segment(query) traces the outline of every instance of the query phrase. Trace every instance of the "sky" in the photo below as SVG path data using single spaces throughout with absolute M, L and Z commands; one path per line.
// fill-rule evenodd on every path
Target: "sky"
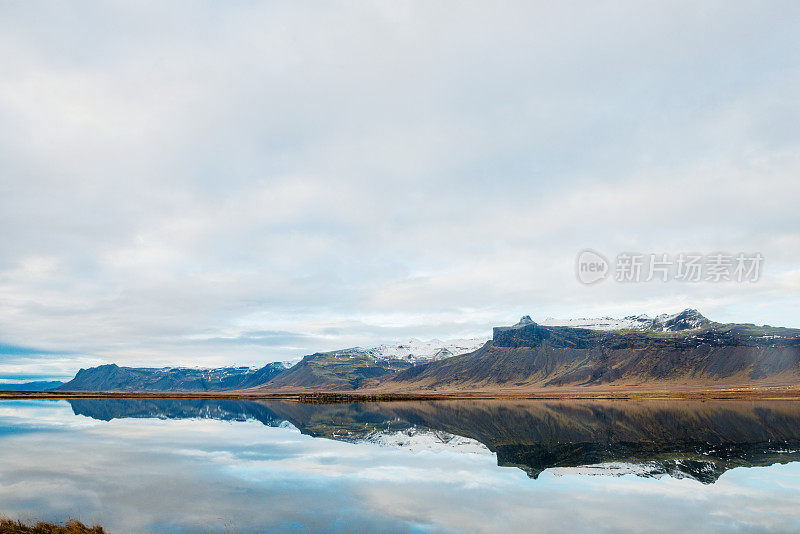
M 515 323 L 519 318 L 652 315 L 695 308 L 715 321 L 800 326 L 800 5 L 796 2 L 338 2 L 87 2 L 2 2 L 0 10 L 0 379 L 69 376 L 80 368 L 107 362 L 131 365 L 257 365 L 319 351 L 402 340 L 490 336 L 492 326 Z M 575 274 L 577 254 L 588 247 L 613 260 L 620 253 L 759 253 L 765 258 L 758 282 L 659 282 L 581 284 Z

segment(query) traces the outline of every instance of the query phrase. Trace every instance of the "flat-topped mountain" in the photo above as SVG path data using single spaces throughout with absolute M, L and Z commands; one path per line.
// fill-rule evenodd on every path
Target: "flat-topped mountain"
M 687 386 L 800 385 L 800 330 L 743 324 L 722 324 L 711 322 L 693 309 L 670 316 L 660 316 L 630 329 L 588 328 L 540 325 L 525 317 L 513 326 L 494 328 L 492 340 L 475 352 L 441 361 L 416 366 L 370 386 L 384 391 L 479 390 L 520 390 L 562 386 L 632 386 L 655 385 L 660 387 Z

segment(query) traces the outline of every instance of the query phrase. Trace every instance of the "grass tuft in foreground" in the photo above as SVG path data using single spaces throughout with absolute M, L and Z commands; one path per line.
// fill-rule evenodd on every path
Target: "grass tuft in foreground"
M 105 530 L 99 526 L 95 526 L 89 527 L 76 520 L 71 520 L 64 523 L 47 523 L 43 522 L 31 523 L 25 523 L 4 518 L 0 518 L 0 534 L 105 534 Z

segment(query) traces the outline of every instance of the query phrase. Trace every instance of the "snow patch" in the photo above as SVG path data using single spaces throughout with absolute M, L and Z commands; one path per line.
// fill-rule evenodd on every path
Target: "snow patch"
M 475 351 L 484 345 L 490 338 L 459 339 L 443 341 L 437 339 L 426 341 L 413 338 L 396 344 L 386 344 L 370 348 L 356 347 L 347 351 L 352 352 L 358 352 L 376 360 L 401 359 L 412 363 L 416 363 L 441 360 L 453 356 Z
M 593 318 L 559 319 L 549 317 L 542 322 L 542 326 L 563 326 L 575 328 L 583 328 L 602 331 L 611 330 L 658 331 L 672 331 L 696 329 L 708 324 L 708 320 L 695 310 L 689 309 L 673 314 L 661 314 L 653 318 L 645 314 L 627 316 L 621 319 L 616 319 L 611 317 Z

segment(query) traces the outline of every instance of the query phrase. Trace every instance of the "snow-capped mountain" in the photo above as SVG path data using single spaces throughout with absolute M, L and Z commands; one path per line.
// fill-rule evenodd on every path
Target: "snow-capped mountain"
M 488 338 L 459 339 L 444 341 L 436 339 L 428 341 L 423 341 L 414 338 L 395 344 L 386 344 L 370 348 L 357 347 L 348 350 L 362 353 L 376 360 L 399 359 L 413 363 L 442 360 L 449 357 L 474 351 L 478 349 L 488 341 Z
M 653 318 L 645 314 L 633 316 L 627 316 L 621 319 L 617 319 L 609 317 L 595 318 L 560 319 L 549 317 L 540 324 L 544 326 L 565 326 L 575 328 L 583 328 L 595 330 L 626 330 L 649 331 L 673 331 L 695 329 L 709 324 L 709 320 L 696 310 L 691 308 L 675 314 L 662 314 Z

